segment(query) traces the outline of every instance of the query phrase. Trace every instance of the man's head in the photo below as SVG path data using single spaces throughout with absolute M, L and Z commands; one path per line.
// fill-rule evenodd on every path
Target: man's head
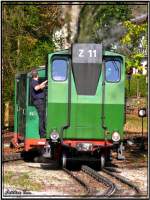
M 37 70 L 33 69 L 35 70 L 32 70 L 31 75 L 32 73 L 32 78 L 38 78 L 38 74 Z

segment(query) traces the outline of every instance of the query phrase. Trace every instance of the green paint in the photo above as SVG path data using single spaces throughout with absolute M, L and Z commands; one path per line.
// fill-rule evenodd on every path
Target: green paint
M 71 108 L 71 120 L 70 127 L 64 131 L 64 138 L 69 139 L 74 138 L 83 139 L 103 139 L 104 137 L 104 130 L 102 129 L 101 112 L 101 105 L 99 104 L 94 105 L 90 104 L 73 104 Z M 123 135 L 123 126 L 124 124 L 123 107 L 122 105 L 110 104 L 111 105 L 106 105 L 105 110 L 105 114 L 106 118 L 105 123 L 111 135 L 113 131 L 119 131 L 122 137 Z M 47 111 L 51 113 L 51 116 L 57 116 L 55 115 L 56 111 L 55 108 L 58 108 L 59 112 L 58 111 L 57 117 L 52 117 L 47 125 L 48 132 L 48 136 L 50 135 L 49 134 L 53 129 L 57 129 L 57 131 L 61 132 L 61 127 L 65 125 L 67 120 L 66 109 L 63 108 L 65 108 L 65 104 L 61 104 L 57 103 L 56 104 L 52 104 L 48 107 L 51 109 Z M 59 113 L 61 113 L 66 113 L 63 115 Z

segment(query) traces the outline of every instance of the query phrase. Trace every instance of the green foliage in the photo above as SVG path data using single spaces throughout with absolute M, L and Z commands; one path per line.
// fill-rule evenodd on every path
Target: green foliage
M 2 22 L 3 44 L 2 71 L 2 94 L 3 98 L 2 105 L 2 120 L 4 122 L 5 102 L 9 101 L 11 105 L 14 105 L 14 82 L 15 74 L 20 72 L 27 71 L 31 70 L 32 68 L 37 67 L 41 65 L 45 65 L 46 61 L 45 56 L 46 58 L 47 53 L 55 50 L 55 46 L 52 39 L 53 33 L 56 29 L 61 27 L 60 14 L 61 16 L 61 7 L 58 5 L 33 5 L 23 5 L 13 4 L 13 2 L 8 3 L 2 3 Z
M 146 82 L 146 77 L 145 75 L 141 75 L 137 74 L 139 75 L 132 75 L 132 77 L 130 83 L 130 93 L 129 90 L 129 83 L 127 79 L 125 84 L 126 90 L 126 96 L 129 97 L 133 96 L 136 97 L 137 95 L 137 88 L 140 96 L 141 97 L 147 97 L 148 93 L 148 86 Z M 139 86 L 139 90 L 138 88 Z
M 143 59 L 146 53 L 147 55 L 147 23 L 140 24 L 140 25 L 133 23 L 129 21 L 125 21 L 124 24 L 124 25 L 127 30 L 126 34 L 122 37 L 121 41 L 120 41 L 123 48 L 128 49 L 128 51 L 124 53 L 126 57 L 126 65 L 127 69 L 131 67 L 133 67 L 139 69 L 141 68 L 141 63 L 142 57 Z
M 103 46 L 107 46 L 108 49 L 111 45 L 112 40 L 113 42 L 118 40 L 118 37 L 120 37 L 121 31 L 120 29 L 116 30 L 117 26 L 117 23 L 122 22 L 129 19 L 131 16 L 131 11 L 128 6 L 129 5 L 117 5 L 119 4 L 109 5 L 110 4 L 105 5 L 101 4 L 102 5 L 86 5 L 82 7 L 80 18 L 80 30 L 78 40 L 80 42 L 87 42 L 91 41 L 96 42 L 103 42 Z
M 11 3 L 7 3 L 2 5 L 3 19 L 2 17 L 3 30 L 2 28 L 3 34 L 3 63 L 2 67 L 3 89 L 3 106 L 6 101 L 12 101 L 14 90 L 14 78 L 16 73 L 29 70 L 36 66 L 44 65 L 46 61 L 45 57 L 47 53 L 54 50 L 55 46 L 52 40 L 52 36 L 55 29 L 61 26 L 60 17 L 60 6 L 56 5 L 20 5 Z
M 123 38 L 122 39 L 122 44 L 129 45 L 130 50 L 131 49 L 134 49 L 138 47 L 139 45 L 140 40 L 142 35 L 145 35 L 147 29 L 147 25 L 146 23 L 142 24 L 139 25 L 134 23 L 130 21 L 125 21 L 124 24 L 125 28 L 126 26 L 127 31 Z M 145 43 L 144 43 L 145 45 L 147 44 Z
M 144 58 L 144 54 L 143 53 L 139 53 L 133 52 L 133 54 L 129 55 L 126 56 L 126 70 L 130 69 L 128 68 L 133 68 L 133 67 L 137 69 L 141 70 L 141 66 L 142 68 L 141 63 L 142 58 Z

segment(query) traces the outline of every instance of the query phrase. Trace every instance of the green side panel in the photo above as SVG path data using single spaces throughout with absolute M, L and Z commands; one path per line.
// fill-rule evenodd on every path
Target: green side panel
M 118 131 L 121 135 L 121 140 L 123 137 L 124 117 L 124 105 L 125 97 L 124 80 L 124 76 L 122 73 L 122 78 L 120 82 L 116 83 L 107 83 L 106 81 L 105 90 L 105 105 L 104 109 L 105 117 L 105 126 L 109 129 L 107 130 L 111 133 L 114 131 Z M 112 134 L 108 134 L 108 138 L 110 139 Z
M 49 109 L 48 108 L 48 113 L 51 113 L 48 115 L 47 126 L 47 134 L 48 138 L 49 136 L 53 129 L 54 129 L 60 132 L 62 127 L 66 125 L 67 117 L 67 108 L 66 104 L 60 103 L 49 103 L 48 107 Z
M 39 135 L 39 118 L 36 108 L 33 106 L 28 106 L 28 108 L 26 114 L 27 114 L 26 121 L 26 138 L 31 138 L 36 139 L 40 138 Z
M 105 120 L 105 124 L 108 129 L 108 132 L 109 130 L 110 134 L 108 134 L 108 139 L 111 139 L 111 136 L 114 131 L 116 131 L 120 133 L 121 139 L 123 138 L 123 134 L 124 134 L 123 130 L 124 124 L 124 107 L 121 103 L 120 105 L 118 104 L 108 104 L 110 105 L 105 105 L 105 114 L 106 118 Z

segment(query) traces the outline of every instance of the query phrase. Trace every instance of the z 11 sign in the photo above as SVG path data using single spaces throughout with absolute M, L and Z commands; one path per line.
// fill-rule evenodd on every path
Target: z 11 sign
M 72 49 L 72 62 L 75 63 L 102 63 L 102 44 L 86 43 L 88 44 L 84 43 L 76 43 L 78 44 L 73 44 Z

